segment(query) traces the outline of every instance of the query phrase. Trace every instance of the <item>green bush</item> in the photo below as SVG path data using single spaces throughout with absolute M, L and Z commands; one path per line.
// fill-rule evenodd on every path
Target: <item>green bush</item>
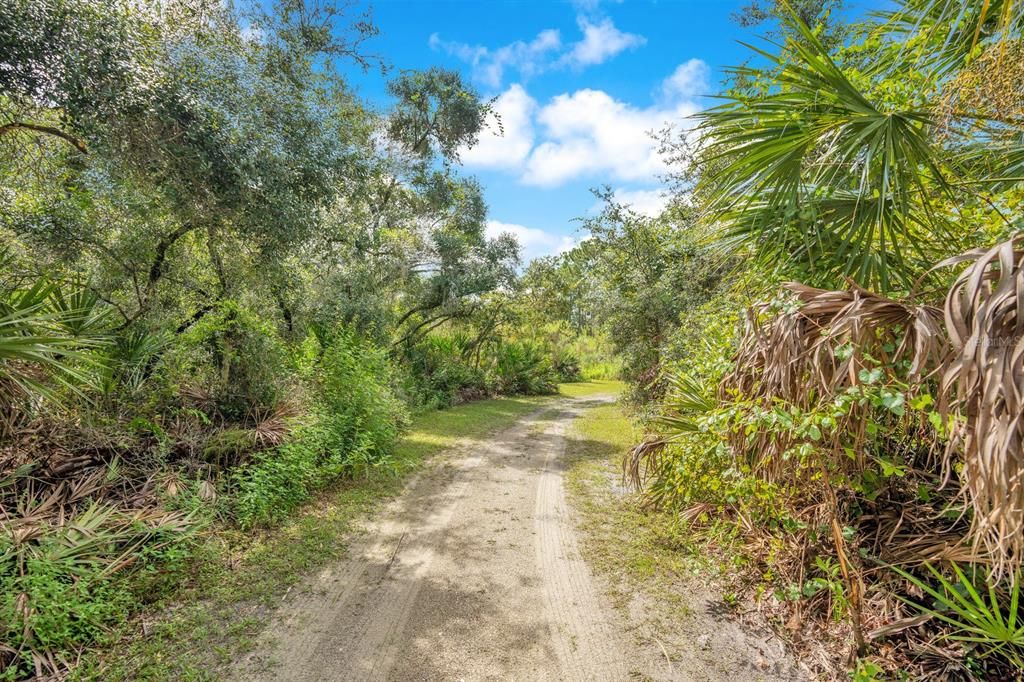
M 129 594 L 113 587 L 111 580 L 103 576 L 103 567 L 90 563 L 77 565 L 71 561 L 57 561 L 50 559 L 30 559 L 23 564 L 24 575 L 5 571 L 0 578 L 0 641 L 11 647 L 26 647 L 20 659 L 15 659 L 0 675 L 1 680 L 14 680 L 30 675 L 33 667 L 31 649 L 66 651 L 76 645 L 101 639 L 107 627 L 125 618 L 132 600 Z
M 82 646 L 102 640 L 118 622 L 123 622 L 140 604 L 140 595 L 126 586 L 125 577 L 141 578 L 172 566 L 189 555 L 197 524 L 195 516 L 164 512 L 160 509 L 132 510 L 94 500 L 82 504 L 58 495 L 48 501 L 26 494 L 0 524 L 0 668 L 0 680 L 27 679 L 39 663 L 44 671 L 50 667 L 42 653 L 69 654 Z M 49 506 L 57 498 L 57 506 Z
M 326 350 L 316 371 L 315 384 L 316 403 L 314 411 L 318 427 L 323 432 L 320 446 L 331 456 L 343 455 L 348 465 L 356 468 L 385 465 L 402 429 L 409 423 L 407 407 L 396 395 L 392 386 L 396 375 L 385 352 L 345 331 L 337 336 Z
M 308 422 L 299 426 L 288 443 L 257 453 L 250 462 L 236 470 L 232 477 L 236 492 L 232 504 L 234 517 L 243 528 L 277 523 L 313 495 L 341 477 L 374 467 L 385 467 L 391 464 L 390 456 L 402 430 L 409 423 L 406 405 L 397 398 L 391 385 L 394 374 L 385 352 L 343 330 L 334 335 L 321 352 L 307 344 L 307 353 L 302 364 L 314 398 L 312 413 Z
M 280 400 L 292 368 L 285 348 L 273 323 L 233 301 L 224 301 L 181 335 L 169 349 L 164 359 L 171 390 L 176 394 L 184 392 L 205 396 L 205 403 L 197 406 L 228 421 L 241 422 L 256 409 L 274 407 Z
M 490 392 L 485 372 L 476 366 L 469 338 L 459 334 L 444 335 L 432 334 L 405 350 L 404 359 L 407 373 L 406 390 L 412 403 L 420 407 L 432 409 L 449 407 L 461 402 L 486 397 Z
M 500 344 L 493 353 L 492 373 L 497 391 L 504 394 L 518 394 L 535 395 L 552 393 L 557 390 L 558 374 L 548 356 L 540 345 L 526 341 L 507 341 Z
M 687 434 L 665 450 L 646 492 L 659 507 L 672 510 L 685 510 L 700 507 L 707 509 L 708 517 L 694 519 L 700 523 L 707 523 L 715 519 L 736 513 L 766 525 L 779 525 L 786 517 L 783 505 L 786 498 L 779 486 L 753 476 L 748 467 L 737 466 L 731 452 L 720 443 L 711 442 L 705 433 Z
M 233 476 L 236 490 L 232 503 L 234 517 L 242 528 L 279 523 L 286 518 L 290 512 L 309 500 L 321 481 L 326 484 L 329 466 L 319 452 L 302 441 L 282 445 L 276 448 L 259 452 L 249 463 L 237 470 Z
M 579 359 L 574 353 L 562 348 L 556 348 L 551 351 L 551 363 L 558 382 L 563 383 L 568 383 L 580 381 L 583 377 Z

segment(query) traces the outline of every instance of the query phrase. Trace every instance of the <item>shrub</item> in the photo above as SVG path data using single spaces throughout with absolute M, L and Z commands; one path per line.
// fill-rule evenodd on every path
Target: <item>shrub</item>
M 327 467 L 316 450 L 304 442 L 294 442 L 258 453 L 251 462 L 237 470 L 233 477 L 237 488 L 233 501 L 233 515 L 241 527 L 248 528 L 258 525 L 270 525 L 284 520 L 290 512 L 310 499 L 319 481 L 327 477 Z
M 898 567 L 890 567 L 911 584 L 924 599 L 899 596 L 901 600 L 916 610 L 949 626 L 949 631 L 942 638 L 970 644 L 980 658 L 992 656 L 1002 657 L 1020 671 L 1024 666 L 1024 623 L 1020 597 L 1022 576 L 1019 571 L 1002 581 L 984 566 L 969 567 L 967 572 L 955 562 L 950 562 L 953 575 L 949 578 L 929 562 L 923 565 L 935 584 L 917 577 Z
M 566 349 L 556 348 L 551 352 L 551 363 L 558 382 L 566 383 L 580 381 L 582 378 L 582 373 L 578 357 Z
M 275 407 L 282 394 L 290 367 L 285 349 L 273 324 L 233 301 L 225 301 L 182 334 L 164 358 L 172 388 L 177 393 L 191 393 L 203 396 L 202 408 L 228 421 L 241 422 L 255 409 Z
M 493 366 L 492 371 L 498 392 L 506 394 L 523 394 L 532 395 L 554 393 L 557 389 L 557 373 L 541 346 L 527 341 L 508 341 L 499 345 L 493 353 Z
M 37 669 L 61 678 L 61 655 L 103 638 L 111 626 L 125 619 L 138 605 L 138 596 L 125 588 L 122 579 L 128 571 L 137 576 L 187 556 L 197 523 L 194 515 L 165 511 L 158 508 L 132 509 L 117 503 L 100 502 L 97 498 L 109 493 L 115 479 L 110 474 L 81 480 L 76 488 L 62 487 L 41 494 L 30 490 L 19 495 L 3 490 L 4 482 L 0 481 L 0 493 L 8 492 L 7 501 L 17 498 L 0 524 L 0 669 L 0 680 L 22 679 Z M 96 497 L 81 499 L 92 492 Z
M 394 371 L 384 351 L 346 332 L 338 335 L 325 351 L 315 376 L 316 394 L 315 417 L 323 434 L 320 446 L 332 455 L 344 455 L 346 463 L 357 468 L 384 465 L 409 417 L 406 407 L 396 396 L 392 387 Z
M 406 349 L 404 358 L 407 370 L 407 389 L 412 403 L 425 408 L 442 408 L 470 400 L 485 397 L 490 393 L 485 373 L 475 365 L 474 359 L 470 357 L 472 349 L 469 345 L 470 338 L 455 333 L 451 335 L 433 334 Z
M 315 396 L 311 419 L 296 430 L 290 442 L 256 454 L 250 462 L 236 470 L 232 477 L 236 490 L 233 506 L 234 516 L 243 528 L 277 523 L 315 494 L 343 476 L 391 464 L 390 455 L 401 431 L 408 422 L 408 411 L 392 390 L 393 370 L 384 352 L 343 329 L 332 337 L 321 353 L 307 346 L 304 372 Z
M 31 559 L 23 563 L 24 575 L 6 571 L 0 578 L 0 639 L 18 653 L 0 675 L 1 680 L 15 680 L 30 675 L 35 665 L 33 649 L 61 652 L 79 644 L 101 639 L 105 627 L 124 619 L 131 601 L 130 595 L 113 587 L 100 566 L 52 559 Z

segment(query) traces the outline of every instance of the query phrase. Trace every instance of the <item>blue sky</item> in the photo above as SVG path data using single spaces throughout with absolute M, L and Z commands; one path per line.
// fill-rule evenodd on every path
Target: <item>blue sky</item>
M 480 179 L 490 210 L 489 232 L 511 231 L 521 240 L 525 260 L 568 248 L 580 235 L 577 219 L 595 210 L 591 187 L 610 185 L 621 199 L 642 212 L 655 212 L 661 204 L 658 176 L 663 167 L 646 132 L 669 122 L 682 123 L 686 116 L 710 104 L 706 96 L 716 91 L 725 67 L 743 62 L 749 52 L 737 40 L 753 41 L 757 33 L 737 26 L 729 17 L 749 0 L 627 0 L 616 3 L 598 0 L 496 2 L 381 0 L 372 4 L 373 20 L 382 32 L 368 48 L 386 57 L 394 69 L 422 69 L 434 64 L 460 70 L 484 97 L 495 97 L 506 134 L 485 133 L 479 145 L 463 154 L 463 171 Z M 380 74 L 352 74 L 354 86 L 371 102 L 386 103 Z

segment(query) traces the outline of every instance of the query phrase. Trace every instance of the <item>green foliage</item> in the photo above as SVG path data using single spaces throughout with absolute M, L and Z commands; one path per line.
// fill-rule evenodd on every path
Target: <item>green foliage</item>
M 17 579 L 5 574 L 0 580 L 3 597 L 0 603 L 0 617 L 7 626 L 0 633 L 5 643 L 16 646 L 28 645 L 44 650 L 63 651 L 78 643 L 102 640 L 107 627 L 125 619 L 133 599 L 99 571 L 73 567 L 64 562 L 29 560 L 23 565 L 27 574 Z M 29 650 L 24 656 L 4 670 L 0 679 L 17 680 L 34 669 Z M 22 633 L 15 629 L 27 625 L 32 639 L 27 642 Z M 26 606 L 34 609 L 30 619 L 23 619 L 22 611 Z
M 663 455 L 657 469 L 647 472 L 653 477 L 647 489 L 650 498 L 664 508 L 678 511 L 701 509 L 695 521 L 706 524 L 723 515 L 738 516 L 768 526 L 781 526 L 787 518 L 785 507 L 786 491 L 778 485 L 753 476 L 750 467 L 736 464 L 730 452 L 719 444 L 692 435 L 678 438 Z
M 178 338 L 176 343 L 167 350 L 164 359 L 168 381 L 177 391 L 197 389 L 203 394 L 201 407 L 209 410 L 210 414 L 232 421 L 241 421 L 253 408 L 274 407 L 282 397 L 289 366 L 286 350 L 273 324 L 233 301 L 223 301 Z M 146 353 L 146 348 L 129 349 L 129 351 Z
M 564 348 L 556 348 L 551 351 L 551 361 L 552 369 L 557 378 L 557 383 L 572 383 L 580 381 L 583 377 L 579 359 L 571 350 Z
M 950 73 L 964 68 L 971 49 L 1001 51 L 1000 43 L 1020 27 L 1020 8 L 1009 3 L 986 12 L 989 3 L 910 2 L 887 15 L 890 23 L 864 26 L 862 41 L 837 51 L 788 7 L 782 18 L 789 34 L 785 43 L 768 50 L 752 49 L 766 63 L 732 70 L 741 86 L 725 94 L 726 103 L 698 115 L 703 141 L 699 156 L 705 170 L 700 180 L 711 212 L 726 228 L 722 244 L 750 246 L 764 268 L 816 285 L 836 286 L 847 276 L 863 286 L 884 291 L 906 291 L 937 262 L 988 240 L 988 220 L 1010 224 L 1001 214 L 999 203 L 984 193 L 989 187 L 1004 188 L 1005 168 L 1018 162 L 1019 135 L 1005 113 L 975 102 L 951 108 L 946 104 L 962 86 Z M 991 27 L 990 33 L 962 33 L 981 16 Z
M 204 459 L 209 463 L 219 468 L 225 469 L 241 461 L 251 452 L 257 448 L 253 432 L 247 429 L 228 428 L 216 432 L 205 443 L 202 454 Z
M 880 682 L 885 679 L 883 669 L 870 661 L 858 660 L 856 667 L 851 677 L 852 682 Z
M 406 347 L 404 360 L 407 367 L 407 390 L 411 395 L 413 403 L 428 408 L 443 408 L 489 395 L 490 390 L 485 371 L 478 366 L 477 343 L 467 335 L 453 334 L 430 334 L 417 344 Z
M 346 330 L 338 330 L 322 352 L 307 360 L 305 371 L 312 385 L 314 405 L 307 422 L 299 426 L 288 442 L 275 448 L 258 452 L 251 461 L 231 474 L 234 491 L 231 513 L 243 528 L 278 523 L 313 496 L 343 476 L 379 468 L 387 469 L 391 466 L 390 456 L 401 431 L 408 423 L 407 408 L 395 395 L 391 385 L 393 372 L 384 353 Z
M 384 466 L 403 427 L 407 425 L 408 419 L 405 405 L 398 400 L 391 386 L 395 374 L 385 352 L 345 331 L 338 334 L 326 348 L 318 366 L 314 368 L 316 429 L 322 432 L 320 444 L 330 457 L 343 457 L 345 465 L 359 470 L 374 466 Z
M 106 318 L 109 311 L 97 298 L 81 287 L 66 294 L 60 288 L 44 279 L 36 279 L 29 286 L 5 288 L 0 281 L 0 411 L 0 438 L 9 435 L 21 419 L 30 417 L 37 408 L 34 401 L 38 398 L 48 398 L 54 407 L 63 403 L 60 388 L 80 398 L 91 382 L 91 374 L 102 362 L 99 352 L 105 344 Z M 15 263 L 10 251 L 0 248 L 0 268 Z
M 665 389 L 660 379 L 665 362 L 664 347 L 685 312 L 706 302 L 718 288 L 727 264 L 715 258 L 697 243 L 692 234 L 694 216 L 686 213 L 675 216 L 681 224 L 674 224 L 666 218 L 645 218 L 615 203 L 613 197 L 607 193 L 598 195 L 606 201 L 601 215 L 586 222 L 591 238 L 581 244 L 577 253 L 570 252 L 566 260 L 582 259 L 593 279 L 591 296 L 602 304 L 595 311 L 603 332 L 607 335 L 622 363 L 622 377 L 634 385 L 630 395 L 634 402 L 642 403 L 660 394 Z
M 2 653 L 9 663 L 0 675 L 0 679 L 17 680 L 46 664 L 46 652 L 67 652 L 84 643 L 103 640 L 110 627 L 124 620 L 137 600 L 117 581 L 122 573 L 143 574 L 185 556 L 196 526 L 191 518 L 174 513 L 131 511 L 94 500 L 76 503 L 74 496 L 87 494 L 93 482 L 83 480 L 78 491 L 70 492 L 58 489 L 45 498 L 29 492 L 14 493 L 16 502 L 0 524 L 0 640 L 11 649 Z M 12 494 L 7 481 L 0 484 L 0 493 Z
M 1021 574 L 1010 576 L 1005 590 L 995 576 L 977 570 L 972 578 L 956 562 L 951 562 L 952 579 L 930 564 L 924 566 L 934 582 L 924 580 L 901 568 L 889 567 L 929 598 L 930 602 L 900 596 L 902 600 L 914 608 L 951 626 L 951 631 L 942 636 L 947 639 L 962 642 L 977 649 L 982 657 L 996 656 L 1009 660 L 1017 670 L 1024 668 L 1024 613 L 1020 608 Z
M 137 398 L 153 377 L 154 370 L 169 342 L 169 338 L 165 335 L 136 330 L 119 333 L 115 335 L 112 342 L 105 348 L 96 365 L 93 382 L 101 396 L 109 399 L 122 398 L 129 399 Z
M 41 369 L 53 372 L 55 377 L 70 380 L 82 380 L 83 376 L 74 366 L 70 360 L 84 357 L 79 350 L 83 344 L 81 340 L 62 335 L 54 329 L 56 316 L 46 311 L 42 303 L 20 308 L 8 308 L 0 317 L 0 384 L 5 405 L 16 396 L 11 393 L 16 389 L 24 397 L 49 393 L 47 388 L 35 375 L 32 369 Z
M 484 333 L 475 337 L 460 333 L 443 334 L 435 333 L 426 337 L 419 343 L 406 349 L 405 356 L 409 372 L 408 383 L 416 402 L 424 406 L 445 407 L 494 394 L 513 395 L 539 395 L 553 393 L 558 383 L 578 381 L 581 377 L 579 362 L 570 347 L 554 345 L 525 338 L 519 339 Z
M 552 393 L 556 391 L 559 374 L 545 353 L 541 346 L 527 341 L 507 341 L 502 343 L 494 350 L 492 371 L 495 378 L 495 388 L 500 393 L 534 395 Z
M 574 334 L 566 347 L 567 352 L 577 359 L 580 380 L 607 380 L 619 378 L 621 367 L 621 359 L 613 353 L 609 341 L 601 335 L 587 334 Z
M 389 92 L 398 102 L 395 113 L 388 122 L 390 137 L 401 142 L 411 154 L 424 158 L 430 158 L 432 142 L 446 160 L 457 161 L 459 147 L 474 145 L 490 111 L 490 105 L 482 103 L 472 87 L 464 83 L 459 73 L 434 67 L 423 72 L 406 72 L 387 85 Z
M 785 587 L 776 590 L 774 596 L 781 601 L 795 601 L 811 599 L 820 594 L 827 594 L 829 598 L 831 617 L 837 622 L 842 620 L 847 615 L 850 605 L 842 578 L 839 563 L 830 557 L 822 556 L 817 556 L 814 560 L 813 572 L 817 575 L 811 575 L 801 584 L 790 584 Z
M 257 453 L 251 462 L 240 468 L 233 475 L 233 482 L 236 488 L 232 501 L 232 514 L 242 528 L 250 528 L 259 525 L 272 525 L 281 521 L 302 504 L 308 501 L 318 489 L 340 473 L 340 463 L 333 462 L 334 466 L 322 464 L 322 454 L 301 439 L 295 442 Z

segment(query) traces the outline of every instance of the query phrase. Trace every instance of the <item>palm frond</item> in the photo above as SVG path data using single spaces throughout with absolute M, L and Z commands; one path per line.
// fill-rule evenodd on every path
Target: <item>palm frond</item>
M 995 580 L 990 575 L 984 587 L 978 586 L 956 562 L 951 563 L 955 580 L 949 579 L 931 564 L 923 564 L 937 584 L 936 586 L 896 566 L 888 567 L 913 585 L 931 600 L 931 604 L 905 597 L 898 597 L 906 604 L 952 627 L 952 631 L 943 638 L 973 644 L 983 657 L 997 654 L 1008 659 L 1020 668 L 1024 666 L 1024 621 L 1020 612 L 1021 574 L 1016 574 L 1010 582 L 1007 595 L 998 592 Z
M 896 9 L 874 13 L 884 22 L 885 30 L 897 36 L 911 37 L 919 36 L 930 44 L 931 49 L 922 52 L 918 58 L 918 67 L 929 66 L 944 74 L 962 67 L 976 57 L 981 47 L 1018 38 L 1024 30 L 1024 2 L 1017 0 L 903 0 Z
M 765 254 L 766 245 L 783 241 L 802 245 L 794 255 L 810 274 L 823 271 L 853 278 L 860 285 L 885 291 L 909 287 L 921 261 L 927 260 L 937 239 L 944 246 L 962 239 L 934 205 L 937 196 L 948 196 L 947 168 L 930 135 L 935 123 L 930 110 L 894 109 L 872 102 L 844 73 L 815 34 L 794 15 L 789 21 L 799 37 L 774 53 L 757 50 L 770 64 L 764 68 L 743 67 L 735 72 L 749 79 L 773 82 L 767 92 L 730 94 L 724 104 L 697 115 L 708 173 L 703 181 L 716 191 L 711 213 L 726 224 L 731 236 Z
M 972 535 L 977 548 L 1000 568 L 1010 564 L 1018 566 L 1024 561 L 1024 236 L 1018 236 L 995 247 L 968 252 L 939 266 L 970 262 L 949 291 L 945 306 L 946 328 L 957 352 L 943 374 L 944 409 L 964 416 L 959 423 L 958 437 L 951 442 L 949 455 L 960 452 L 965 466 L 961 475 L 974 507 Z
M 105 333 L 113 309 L 103 302 L 97 293 L 83 286 L 77 286 L 67 295 L 59 288 L 54 288 L 49 296 L 49 307 L 55 313 L 53 323 L 66 334 L 75 338 L 98 337 Z

